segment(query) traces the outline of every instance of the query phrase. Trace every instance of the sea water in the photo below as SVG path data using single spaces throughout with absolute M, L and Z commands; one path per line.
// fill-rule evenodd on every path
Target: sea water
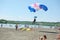
M 18 24 L 18 28 L 22 28 L 26 27 L 33 28 L 50 28 L 50 26 L 46 26 L 38 25 L 30 25 L 22 24 Z M 5 28 L 15 28 L 15 25 L 17 24 L 2 24 L 2 27 Z M 1 28 L 1 23 L 0 26 Z

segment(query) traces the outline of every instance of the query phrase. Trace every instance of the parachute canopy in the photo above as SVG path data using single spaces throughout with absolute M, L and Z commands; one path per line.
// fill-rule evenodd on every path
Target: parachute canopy
M 41 9 L 44 9 L 42 10 L 47 11 L 48 10 L 47 6 L 46 6 L 42 4 L 37 3 L 33 4 L 29 6 L 28 5 L 28 10 L 29 8 L 30 12 L 35 12 Z

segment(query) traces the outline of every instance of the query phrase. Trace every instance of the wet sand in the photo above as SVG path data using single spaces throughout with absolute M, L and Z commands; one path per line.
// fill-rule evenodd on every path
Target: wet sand
M 47 34 L 47 40 L 56 40 L 56 35 L 59 34 L 60 34 L 59 30 L 53 29 L 40 28 L 29 31 L 22 31 L 19 29 L 16 31 L 15 29 L 9 28 L 0 28 L 0 40 L 39 40 L 39 36 L 41 36 L 45 34 L 46 36 Z

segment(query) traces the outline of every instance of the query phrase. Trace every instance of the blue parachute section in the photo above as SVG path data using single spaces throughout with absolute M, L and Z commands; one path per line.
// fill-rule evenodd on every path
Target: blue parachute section
M 36 12 L 36 10 L 30 6 L 27 8 L 31 11 L 29 12 Z
M 39 5 L 39 7 L 43 9 L 45 11 L 49 10 L 48 9 L 47 6 L 43 5 Z

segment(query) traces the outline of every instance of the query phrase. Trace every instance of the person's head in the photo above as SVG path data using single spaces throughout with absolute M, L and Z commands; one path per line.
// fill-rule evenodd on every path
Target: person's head
M 43 40 L 43 38 L 40 39 Z
M 47 36 L 46 35 L 42 36 L 46 39 L 47 39 Z
M 60 34 L 57 34 L 57 37 L 55 38 L 60 39 Z

